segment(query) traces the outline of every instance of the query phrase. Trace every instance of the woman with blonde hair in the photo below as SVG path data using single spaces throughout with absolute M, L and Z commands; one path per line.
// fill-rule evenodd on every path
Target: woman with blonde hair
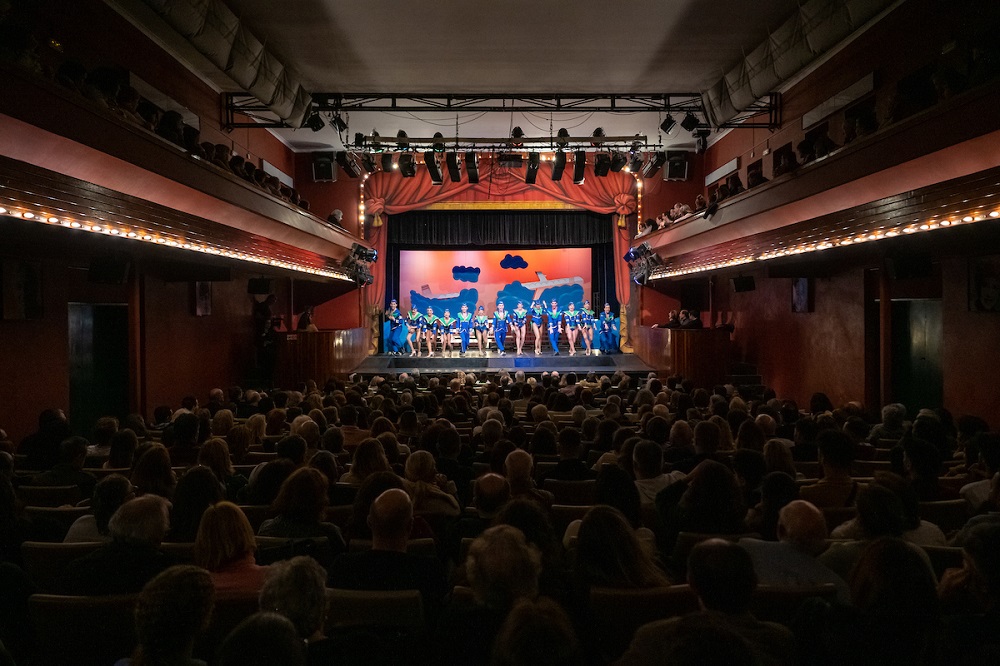
M 254 441 L 254 436 L 251 428 L 246 425 L 235 425 L 226 436 L 226 444 L 232 461 L 237 464 L 243 464 L 250 449 Z
M 734 443 L 732 431 L 727 420 L 719 415 L 714 415 L 708 419 L 719 427 L 720 435 L 720 440 L 719 451 L 732 451 L 734 448 Z
M 231 500 L 235 499 L 238 493 L 247 483 L 246 477 L 235 472 L 231 460 L 228 446 L 225 440 L 220 437 L 213 437 L 205 442 L 200 448 L 198 458 L 198 464 L 205 466 L 212 470 L 218 480 L 226 488 L 226 497 Z
M 769 473 L 778 471 L 783 472 L 794 479 L 803 477 L 797 471 L 794 465 L 791 450 L 785 446 L 781 439 L 772 439 L 766 442 L 763 450 L 767 471 Z
M 266 434 L 266 417 L 262 414 L 254 414 L 247 419 L 246 426 L 249 429 L 252 436 L 249 450 L 260 450 L 263 445 L 264 438 Z
M 405 469 L 407 489 L 413 500 L 413 514 L 432 514 L 448 516 L 458 516 L 462 511 L 456 496 L 457 489 L 454 482 L 450 481 L 443 475 L 437 472 L 435 460 L 430 452 L 423 450 L 412 453 L 407 459 Z
M 391 467 L 387 459 L 381 442 L 374 438 L 367 438 L 360 443 L 354 453 L 350 471 L 341 478 L 339 482 L 354 485 L 360 485 L 367 477 L 376 472 L 385 471 L 391 471 Z
M 232 502 L 222 501 L 209 507 L 203 514 L 194 545 L 194 562 L 210 572 L 217 592 L 242 591 L 259 591 L 264 582 L 269 567 L 257 565 L 255 561 L 256 541 L 251 525 L 242 510 Z
M 215 414 L 211 422 L 211 430 L 212 436 L 219 437 L 225 437 L 235 424 L 234 414 L 228 409 L 220 409 Z

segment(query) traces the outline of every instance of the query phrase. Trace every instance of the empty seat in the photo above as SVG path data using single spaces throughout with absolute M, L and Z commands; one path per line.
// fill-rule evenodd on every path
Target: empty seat
M 594 505 L 571 505 L 555 504 L 551 508 L 552 521 L 557 537 L 561 537 L 570 523 L 576 520 L 582 520 L 586 513 L 590 511 Z
M 37 635 L 40 653 L 38 662 L 52 666 L 106 666 L 114 663 L 120 658 L 130 656 L 136 645 L 133 615 L 136 601 L 136 595 L 91 597 L 36 594 L 30 597 L 28 603 L 29 615 Z
M 596 480 L 566 481 L 551 479 L 546 479 L 543 484 L 543 489 L 553 493 L 555 504 L 570 505 L 593 505 L 596 501 Z
M 919 502 L 919 514 L 920 518 L 935 524 L 945 533 L 961 529 L 969 519 L 969 505 L 964 499 L 956 499 L 948 500 L 924 502 Z
M 26 506 L 24 510 L 24 516 L 32 520 L 38 520 L 51 521 L 58 524 L 62 528 L 64 536 L 75 521 L 82 516 L 90 514 L 92 511 L 90 507 L 63 506 L 54 507 L 42 506 Z
M 18 495 L 23 503 L 28 506 L 39 506 L 56 507 L 66 505 L 73 506 L 83 498 L 78 486 L 74 485 L 62 486 L 42 486 L 20 485 L 17 490 Z
M 437 550 L 435 541 L 431 538 L 410 539 L 407 544 L 407 552 L 410 554 L 431 557 L 437 557 Z M 372 549 L 373 545 L 372 540 L 360 539 L 351 539 L 348 544 L 348 552 L 364 552 Z
M 40 592 L 56 592 L 59 588 L 59 583 L 67 566 L 73 561 L 102 547 L 103 543 L 55 543 L 26 541 L 21 546 L 21 551 L 24 570 L 35 584 Z
M 389 591 L 366 591 L 335 589 L 327 589 L 329 608 L 326 624 L 326 630 L 362 627 L 381 628 L 390 628 L 417 633 L 424 630 L 425 624 L 422 600 L 419 590 Z
M 616 661 L 628 647 L 636 630 L 643 625 L 653 621 L 684 615 L 699 609 L 698 599 L 692 589 L 685 584 L 666 587 L 640 589 L 592 588 L 590 594 L 590 602 L 595 634 L 593 641 L 599 652 L 598 656 L 602 663 Z

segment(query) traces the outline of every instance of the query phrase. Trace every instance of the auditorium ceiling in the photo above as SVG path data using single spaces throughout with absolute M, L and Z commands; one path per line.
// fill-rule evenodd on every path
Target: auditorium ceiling
M 458 0 L 293 0 L 226 0 L 227 5 L 285 65 L 293 67 L 309 92 L 378 93 L 430 93 L 578 94 L 699 92 L 721 76 L 798 9 L 797 0 L 750 2 L 743 0 L 641 0 L 621 2 L 602 0 L 504 0 L 480 1 Z M 414 117 L 404 113 L 354 113 L 346 136 L 377 129 L 384 137 L 404 128 L 410 136 L 428 136 L 436 130 L 453 137 L 457 123 L 463 136 L 509 136 L 511 126 L 521 126 L 529 136 L 545 136 L 564 126 L 574 135 L 588 135 L 599 125 L 610 135 L 647 134 L 655 139 L 659 122 L 656 114 L 532 113 L 493 114 L 444 112 Z M 281 133 L 296 148 L 315 149 L 326 143 L 337 146 L 336 133 L 327 128 L 317 134 L 307 130 Z M 688 132 L 680 132 L 670 143 L 694 145 Z M 108 0 L 113 5 L 133 5 L 129 0 Z M 166 27 L 147 26 L 153 33 Z

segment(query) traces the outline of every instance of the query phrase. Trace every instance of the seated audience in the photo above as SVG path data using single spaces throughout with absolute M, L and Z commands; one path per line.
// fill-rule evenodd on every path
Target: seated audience
M 413 499 L 413 509 L 416 514 L 428 516 L 457 516 L 462 512 L 455 494 L 457 490 L 454 483 L 437 473 L 436 465 L 433 457 L 427 450 L 416 451 L 406 459 L 406 471 L 407 489 Z
M 275 517 L 264 521 L 258 531 L 258 535 L 299 539 L 327 537 L 333 554 L 337 554 L 345 550 L 345 544 L 340 530 L 336 525 L 323 521 L 328 500 L 328 491 L 326 478 L 317 469 L 301 468 L 291 474 L 282 485 L 271 508 Z
M 63 543 L 98 542 L 106 542 L 112 540 L 108 525 L 111 517 L 121 505 L 135 497 L 131 484 L 125 476 L 118 474 L 110 474 L 100 480 L 95 487 L 91 501 L 92 514 L 87 514 L 76 519 L 63 539 Z
M 822 478 L 816 483 L 800 487 L 800 497 L 820 508 L 846 507 L 854 504 L 859 490 L 859 485 L 851 476 L 851 469 L 854 459 L 854 444 L 846 434 L 837 430 L 823 430 L 817 439 L 819 461 L 822 469 Z
M 208 467 L 197 466 L 187 470 L 179 480 L 173 498 L 171 510 L 171 527 L 165 541 L 194 543 L 203 513 L 210 506 L 224 499 L 223 488 L 212 471 Z
M 898 496 L 903 510 L 903 539 L 917 545 L 940 546 L 946 545 L 945 535 L 937 525 L 921 519 L 919 513 L 919 501 L 915 491 L 909 482 L 898 475 L 887 472 L 877 472 L 873 478 L 873 483 L 887 488 Z M 863 539 L 863 534 L 857 517 L 835 528 L 830 535 L 836 539 Z
M 136 453 L 136 463 L 131 473 L 131 482 L 137 495 L 151 494 L 160 496 L 168 500 L 172 498 L 177 484 L 177 478 L 173 470 L 168 450 L 160 444 L 151 444 L 143 451 L 142 446 Z
M 392 471 L 385 454 L 384 449 L 379 441 L 373 438 L 367 438 L 355 448 L 350 471 L 342 477 L 339 482 L 352 485 L 360 485 L 371 474 L 384 471 Z
M 582 520 L 576 543 L 574 570 L 577 585 L 585 589 L 592 586 L 626 588 L 638 588 L 667 586 L 671 583 L 656 562 L 646 544 L 640 541 L 632 527 L 618 510 L 608 506 L 598 505 L 591 509 Z
M 185 565 L 170 567 L 152 579 L 142 589 L 135 606 L 135 627 L 138 645 L 132 658 L 119 661 L 116 666 L 140 666 L 166 664 L 193 666 L 202 662 L 192 659 L 196 637 L 208 626 L 214 605 L 215 591 L 209 573 L 196 566 Z
M 759 583 L 766 585 L 789 587 L 800 586 L 812 586 L 825 583 L 832 583 L 837 587 L 838 599 L 847 604 L 849 595 L 846 581 L 816 559 L 827 547 L 826 541 L 828 534 L 825 519 L 821 511 L 808 502 L 796 499 L 781 509 L 777 529 L 777 542 L 744 537 L 738 543 L 750 554 Z
M 709 534 L 738 534 L 746 531 L 745 520 L 746 511 L 741 493 L 734 474 L 722 464 L 712 460 L 702 460 L 685 479 L 670 485 L 657 495 L 655 504 L 662 531 L 658 536 L 661 553 L 673 553 L 677 537 L 680 532 L 695 532 Z
M 65 569 L 61 587 L 62 593 L 81 595 L 107 595 L 137 593 L 151 579 L 173 563 L 170 557 L 158 549 L 169 528 L 168 502 L 156 495 L 148 495 L 128 501 L 117 510 L 109 521 L 110 542 L 98 549 L 71 562 Z
M 87 455 L 88 444 L 87 440 L 81 437 L 71 437 L 60 443 L 58 462 L 49 470 L 31 477 L 30 485 L 41 486 L 68 486 L 75 485 L 80 489 L 81 497 L 91 497 L 97 481 L 95 476 L 83 470 Z
M 581 460 L 582 448 L 582 439 L 579 431 L 574 428 L 566 428 L 560 431 L 558 437 L 558 449 L 559 461 L 553 469 L 542 476 L 543 487 L 544 481 L 550 479 L 566 481 L 572 481 L 587 480 L 596 478 L 596 473 Z
M 547 598 L 541 598 L 536 601 L 522 600 L 516 603 L 500 628 L 494 646 L 491 662 L 494 666 L 527 666 L 533 664 L 546 664 L 550 666 L 571 666 L 583 662 L 583 656 L 570 619 L 559 605 Z
M 269 666 L 273 664 L 281 664 L 285 666 L 307 666 L 307 648 L 298 635 L 292 622 L 283 615 L 272 612 L 258 612 L 239 623 L 225 639 L 219 648 L 215 664 L 219 666 Z
M 252 527 L 242 510 L 235 504 L 223 501 L 208 507 L 203 514 L 194 544 L 194 562 L 210 572 L 217 592 L 244 591 L 258 591 L 263 584 L 268 568 L 256 564 L 255 557 L 257 546 Z

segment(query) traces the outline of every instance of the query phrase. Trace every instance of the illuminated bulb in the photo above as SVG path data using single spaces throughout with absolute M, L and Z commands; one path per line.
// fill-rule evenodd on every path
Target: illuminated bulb
M 128 232 L 127 236 L 130 238 L 136 238 L 137 236 L 138 235 L 134 232 Z
M 25 212 L 24 214 L 23 212 L 23 217 L 27 219 L 32 219 L 36 216 L 33 213 L 29 212 Z
M 940 226 L 948 226 L 952 223 L 951 222 L 950 220 L 942 220 L 940 224 L 942 225 Z
M 98 225 L 93 225 L 90 229 L 93 231 L 98 232 L 102 231 L 102 227 Z
M 4 215 L 8 213 L 8 211 L 6 208 L 0 207 L 0 215 Z
M 970 216 L 966 216 L 962 218 L 962 221 L 967 223 L 973 221 L 973 218 Z
M 398 169 L 398 165 L 395 163 L 393 163 L 392 167 L 394 170 Z
M 925 224 L 921 225 L 920 225 L 919 229 L 923 231 L 925 231 L 929 229 L 930 228 L 929 225 Z
M 156 238 L 155 242 L 159 244 L 162 244 L 166 242 L 165 239 L 161 238 Z
M 1000 212 L 996 211 L 993 211 L 989 213 L 989 217 L 994 218 L 1000 217 Z M 0 209 L 1 212 L 3 210 L 1 209 Z
M 153 240 L 153 237 L 149 235 L 143 235 L 141 239 L 145 241 L 149 241 Z
M 903 230 L 903 232 L 908 234 L 913 233 L 918 230 L 912 227 L 908 227 Z
M 72 222 L 70 226 L 73 228 L 80 228 L 82 225 L 78 222 L 74 222 L 76 221 Z
M 59 221 L 58 218 L 54 217 L 49 217 L 48 220 L 49 223 L 56 223 Z
M 70 221 L 66 220 L 62 220 L 64 221 L 61 221 L 61 225 L 65 227 L 70 227 L 71 225 Z
M 841 241 L 840 245 L 848 245 L 853 243 L 853 240 L 849 238 Z
M 894 231 L 890 231 L 886 233 L 887 238 L 888 237 L 894 237 L 898 235 L 898 232 Z

